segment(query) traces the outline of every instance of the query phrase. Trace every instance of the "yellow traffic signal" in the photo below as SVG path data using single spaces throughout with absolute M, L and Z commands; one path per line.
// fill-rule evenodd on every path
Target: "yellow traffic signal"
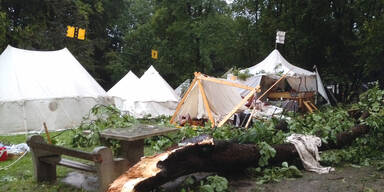
M 83 40 L 85 39 L 85 31 L 86 33 L 85 29 L 79 28 L 78 29 L 78 39 Z
M 74 38 L 75 34 L 75 27 L 71 26 L 67 26 L 67 32 L 66 36 L 72 38 Z
M 152 50 L 152 58 L 154 59 L 158 59 L 158 51 L 156 50 Z

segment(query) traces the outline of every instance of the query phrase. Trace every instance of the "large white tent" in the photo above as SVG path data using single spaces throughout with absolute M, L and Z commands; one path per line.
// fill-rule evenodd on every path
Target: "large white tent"
M 132 115 L 134 115 L 134 103 L 138 98 L 138 92 L 142 89 L 143 89 L 140 85 L 140 81 L 138 77 L 131 71 L 129 71 L 126 75 L 107 92 L 107 95 L 112 96 L 114 100 L 116 107 L 122 111 L 128 113 Z
M 140 89 L 136 91 L 138 91 L 138 95 L 134 103 L 134 116 L 140 118 L 145 116 L 150 115 L 150 117 L 157 117 L 162 115 L 169 116 L 173 114 L 176 108 L 177 104 L 179 100 L 179 96 L 175 93 L 171 86 L 163 79 L 153 66 L 150 66 L 140 79 Z
M 103 89 L 82 66 L 66 48 L 56 51 L 32 51 L 20 49 L 8 46 L 0 56 L 0 134 L 7 134 L 20 133 L 30 131 L 40 131 L 45 121 L 49 130 L 55 130 L 69 128 L 79 125 L 84 115 L 88 114 L 90 109 L 96 104 L 107 104 L 109 102 Z
M 276 48 L 261 62 L 249 68 L 245 69 L 240 72 L 248 71 L 251 75 L 264 75 L 272 77 L 273 76 L 287 74 L 286 78 L 291 88 L 297 91 L 316 91 L 327 100 L 329 104 L 329 100 L 326 93 L 318 73 L 312 72 L 295 66 L 288 62 L 280 53 Z M 252 82 L 251 80 L 247 82 Z

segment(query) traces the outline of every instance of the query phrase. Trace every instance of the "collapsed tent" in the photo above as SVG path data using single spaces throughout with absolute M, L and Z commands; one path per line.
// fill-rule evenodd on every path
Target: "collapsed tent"
M 177 108 L 171 120 L 171 123 L 178 122 L 187 117 L 193 119 L 210 119 L 212 126 L 214 126 L 219 122 L 235 108 L 242 100 L 241 96 L 237 93 L 237 88 L 252 90 L 255 88 L 234 83 L 228 80 L 210 77 L 203 75 L 200 73 L 195 73 L 195 77 L 187 91 L 182 99 L 179 103 Z
M 150 66 L 140 79 L 140 85 L 141 87 L 137 90 L 138 94 L 134 102 L 134 117 L 141 118 L 147 116 L 153 117 L 157 117 L 162 115 L 169 116 L 173 114 L 176 108 L 177 104 L 179 100 L 179 96 L 175 93 L 171 86 L 163 79 L 153 66 Z
M 103 89 L 82 66 L 66 48 L 56 51 L 32 51 L 20 49 L 8 46 L 0 56 L 0 134 L 10 134 L 41 130 L 45 121 L 49 130 L 54 130 L 72 128 L 80 124 L 84 115 L 88 114 L 91 108 L 97 104 L 108 104 L 105 91 Z
M 108 95 L 113 97 L 116 107 L 123 112 L 125 112 L 133 115 L 134 113 L 134 101 L 136 101 L 138 96 L 137 92 L 142 89 L 140 86 L 140 81 L 138 77 L 131 71 L 130 71 L 107 92 Z
M 298 92 L 302 92 L 317 91 L 329 104 L 329 100 L 326 93 L 320 78 L 319 74 L 316 72 L 311 72 L 301 68 L 295 66 L 289 63 L 280 53 L 276 48 L 261 62 L 249 68 L 239 71 L 242 72 L 248 72 L 252 75 L 256 75 L 262 76 L 266 76 L 277 79 L 272 76 L 280 76 L 286 73 L 286 78 L 287 82 L 292 89 Z M 247 85 L 254 84 L 254 81 L 248 81 L 244 82 Z

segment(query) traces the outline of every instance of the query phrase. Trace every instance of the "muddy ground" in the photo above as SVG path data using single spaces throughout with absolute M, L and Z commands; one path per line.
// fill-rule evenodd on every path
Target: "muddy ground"
M 276 183 L 258 185 L 254 179 L 250 178 L 245 178 L 240 176 L 230 177 L 230 190 L 236 192 L 256 192 L 260 191 L 267 192 L 384 192 L 384 171 L 378 171 L 372 167 L 365 167 L 357 168 L 349 166 L 345 166 L 343 167 L 338 167 L 335 171 L 328 174 L 319 174 L 303 171 L 303 177 L 295 179 L 286 179 Z

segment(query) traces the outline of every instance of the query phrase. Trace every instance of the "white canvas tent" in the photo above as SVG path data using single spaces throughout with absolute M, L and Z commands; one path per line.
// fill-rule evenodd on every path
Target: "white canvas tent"
M 56 51 L 32 51 L 20 49 L 8 46 L 0 56 L 0 134 L 7 134 L 20 133 L 30 131 L 40 131 L 45 121 L 49 130 L 55 130 L 68 128 L 72 128 L 80 123 L 84 115 L 88 114 L 90 109 L 96 104 L 104 103 L 108 103 L 105 92 L 102 87 L 98 84 L 66 48 Z
M 250 74 L 255 75 L 264 75 L 268 76 L 277 75 L 287 74 L 286 78 L 288 83 L 294 90 L 299 91 L 316 91 L 327 100 L 329 104 L 329 100 L 326 93 L 322 83 L 318 74 L 295 66 L 289 63 L 280 53 L 276 48 L 261 62 L 249 68 L 243 70 L 240 72 L 244 72 L 247 70 Z
M 176 108 L 177 104 L 179 100 L 179 96 L 175 93 L 171 86 L 163 79 L 153 66 L 150 66 L 140 79 L 140 88 L 136 99 L 134 102 L 134 116 L 138 118 L 150 115 L 150 117 L 157 117 L 162 115 L 169 116 L 173 114 Z
M 203 75 L 199 73 L 195 73 L 195 77 L 178 106 L 171 120 L 171 123 L 177 122 L 183 117 L 187 117 L 200 119 L 202 118 L 206 119 L 210 119 L 212 126 L 216 125 L 229 114 L 230 114 L 236 106 L 244 100 L 239 96 L 237 88 L 253 90 L 254 88 L 234 83 L 228 80 L 217 78 L 208 77 Z M 241 110 L 246 108 L 239 107 Z
M 136 101 L 138 96 L 138 91 L 142 89 L 142 87 L 140 87 L 140 81 L 138 77 L 131 71 L 129 71 L 125 76 L 110 89 L 107 93 L 107 95 L 112 96 L 114 100 L 114 102 L 117 108 L 123 112 L 129 113 L 129 114 L 133 115 L 134 113 L 134 101 Z

